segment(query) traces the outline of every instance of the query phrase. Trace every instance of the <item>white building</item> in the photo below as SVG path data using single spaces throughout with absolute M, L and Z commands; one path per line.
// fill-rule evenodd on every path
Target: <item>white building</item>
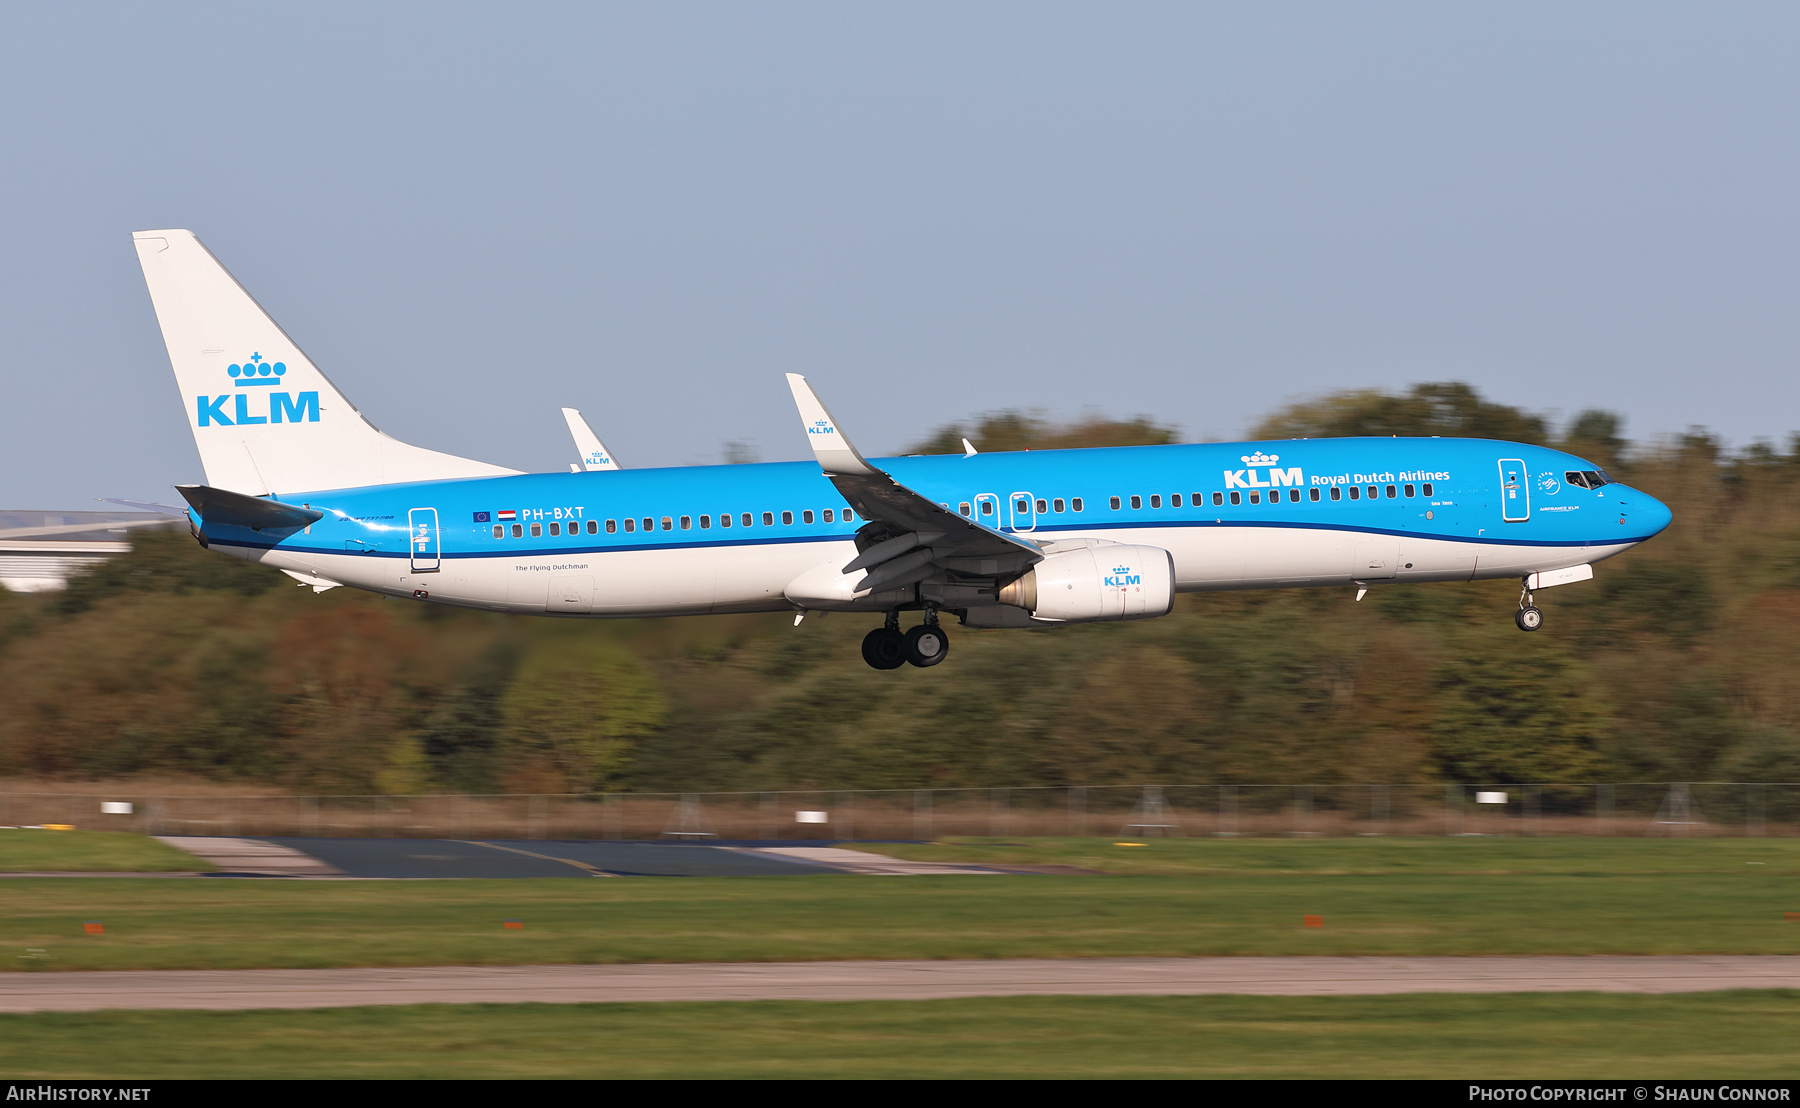
M 64 589 L 68 578 L 88 566 L 130 551 L 129 533 L 137 528 L 182 525 L 180 517 L 152 513 L 105 511 L 32 511 L 0 510 L 0 586 L 15 592 L 33 592 Z

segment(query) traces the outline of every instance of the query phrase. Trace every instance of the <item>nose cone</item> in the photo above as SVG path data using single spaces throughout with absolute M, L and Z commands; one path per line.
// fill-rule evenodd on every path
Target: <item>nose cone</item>
M 1623 509 L 1631 517 L 1628 525 L 1633 532 L 1641 534 L 1646 538 L 1659 534 L 1672 523 L 1672 512 L 1667 505 L 1653 497 L 1636 490 L 1632 490 Z

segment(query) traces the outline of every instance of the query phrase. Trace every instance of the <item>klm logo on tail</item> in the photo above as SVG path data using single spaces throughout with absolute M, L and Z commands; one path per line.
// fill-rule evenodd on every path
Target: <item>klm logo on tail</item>
M 272 391 L 266 394 L 267 404 L 256 404 L 261 412 L 252 412 L 251 393 L 222 394 L 215 397 L 203 395 L 195 397 L 198 427 L 315 422 L 321 418 L 318 391 L 302 391 L 296 395 L 283 391 Z M 288 368 L 283 361 L 268 362 L 258 351 L 244 362 L 230 364 L 225 371 L 237 389 L 281 385 Z M 230 415 L 226 411 L 227 400 L 236 400 Z

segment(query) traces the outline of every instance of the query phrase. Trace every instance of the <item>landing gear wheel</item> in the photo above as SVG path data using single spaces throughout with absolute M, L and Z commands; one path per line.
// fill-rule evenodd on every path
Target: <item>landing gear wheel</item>
M 868 665 L 877 670 L 892 670 L 904 665 L 907 660 L 906 638 L 898 630 L 882 627 L 870 631 L 865 637 L 862 644 L 862 654 Z
M 916 667 L 925 668 L 933 666 L 944 660 L 948 651 L 948 636 L 939 626 L 923 624 L 908 631 L 904 637 L 905 661 Z
M 1515 621 L 1520 630 L 1529 632 L 1538 630 L 1543 625 L 1543 613 L 1534 606 L 1528 606 L 1520 609 L 1516 614 Z

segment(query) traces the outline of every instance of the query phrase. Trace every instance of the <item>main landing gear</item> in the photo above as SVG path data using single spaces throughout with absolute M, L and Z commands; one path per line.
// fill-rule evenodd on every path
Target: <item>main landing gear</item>
M 1522 587 L 1518 610 L 1515 616 L 1515 622 L 1520 630 L 1530 632 L 1540 629 L 1543 624 L 1543 613 L 1535 606 L 1533 593 L 1527 582 Z
M 923 624 L 903 633 L 899 629 L 898 612 L 890 612 L 883 627 L 870 631 L 863 641 L 862 652 L 866 663 L 878 670 L 892 670 L 908 664 L 924 669 L 939 664 L 948 655 L 948 635 L 938 624 L 936 611 L 929 611 Z

